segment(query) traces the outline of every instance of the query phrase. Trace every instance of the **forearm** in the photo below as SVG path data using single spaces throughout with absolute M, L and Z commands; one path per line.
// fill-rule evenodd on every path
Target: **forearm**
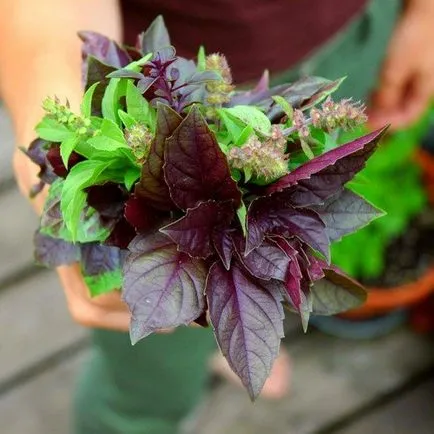
M 18 146 L 27 146 L 34 137 L 34 125 L 42 116 L 41 102 L 48 95 L 55 95 L 62 99 L 68 99 L 73 107 L 78 107 L 81 95 L 81 45 L 76 31 L 83 30 L 94 30 L 116 39 L 120 39 L 120 19 L 116 0 L 46 0 L 35 2 L 24 0 L 0 0 L 0 27 L 2 31 L 0 42 L 0 94 L 12 117 Z M 21 189 L 26 192 L 34 182 L 37 169 L 17 152 L 14 161 L 14 166 Z

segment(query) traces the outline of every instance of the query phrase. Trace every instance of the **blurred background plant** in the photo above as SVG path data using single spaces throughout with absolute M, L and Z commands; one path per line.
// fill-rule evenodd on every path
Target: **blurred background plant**
M 415 157 L 416 152 L 427 133 L 434 120 L 434 108 L 431 108 L 419 122 L 406 129 L 389 133 L 383 141 L 379 149 L 369 161 L 365 169 L 359 173 L 349 185 L 352 190 L 361 195 L 377 207 L 383 210 L 386 214 L 355 234 L 350 235 L 335 243 L 332 247 L 332 257 L 334 262 L 350 275 L 366 281 L 371 281 L 381 276 L 386 266 L 386 252 L 391 243 L 408 229 L 414 217 L 421 213 L 427 207 L 428 201 L 427 194 L 422 179 L 422 171 Z M 343 143 L 362 133 L 364 126 L 356 130 L 342 133 L 339 138 L 339 142 Z

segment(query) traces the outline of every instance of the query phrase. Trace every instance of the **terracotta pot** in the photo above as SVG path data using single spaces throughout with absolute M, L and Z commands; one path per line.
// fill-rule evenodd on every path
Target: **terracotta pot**
M 414 282 L 407 283 L 396 287 L 382 288 L 368 288 L 368 297 L 366 303 L 362 306 L 354 310 L 349 311 L 339 316 L 344 318 L 355 319 L 361 319 L 389 313 L 404 308 L 410 307 L 419 303 L 434 293 L 434 264 L 427 272 Z M 424 183 L 426 187 L 430 204 L 434 207 L 434 156 L 423 150 L 418 150 L 415 155 L 415 159 L 422 169 Z

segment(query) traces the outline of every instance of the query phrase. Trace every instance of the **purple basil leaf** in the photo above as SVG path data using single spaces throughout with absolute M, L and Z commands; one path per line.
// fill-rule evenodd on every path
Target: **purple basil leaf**
M 246 91 L 235 92 L 232 97 L 228 105 L 228 106 L 243 105 L 252 105 L 255 103 L 268 98 L 276 94 L 270 94 L 269 87 L 269 73 L 266 69 L 258 82 L 254 88 L 250 90 Z
M 284 84 L 276 86 L 270 89 L 266 88 L 264 85 L 258 86 L 253 91 L 241 92 L 236 93 L 230 102 L 229 106 L 242 105 L 255 105 L 264 110 L 270 119 L 275 120 L 279 115 L 283 113 L 279 105 L 274 102 L 271 96 L 279 95 L 286 99 L 291 106 L 295 108 L 304 110 L 311 106 L 314 101 L 317 102 L 331 92 L 331 90 L 340 84 L 341 79 L 334 82 L 320 77 L 311 76 L 302 78 L 291 84 Z
M 333 315 L 358 307 L 366 301 L 367 294 L 364 288 L 359 283 L 347 276 L 341 271 L 334 267 L 328 269 L 324 269 L 325 277 L 317 282 L 311 287 L 312 303 L 312 313 L 318 315 Z
M 308 282 L 306 282 L 304 274 L 301 265 L 306 266 L 303 260 L 301 248 L 301 244 L 298 245 L 299 250 L 295 249 L 291 243 L 282 237 L 274 237 L 273 240 L 291 260 L 288 267 L 285 282 L 283 293 L 285 299 L 295 312 L 299 314 L 302 322 L 303 330 L 306 332 L 311 310 L 311 300 Z
M 365 165 L 366 161 L 373 153 L 379 141 L 385 132 L 387 128 L 383 128 L 325 153 L 320 156 L 313 159 L 292 171 L 267 188 L 268 193 L 279 192 L 303 181 L 302 186 L 323 200 L 329 197 L 341 189 L 344 184 L 352 179 L 356 173 L 360 171 Z
M 312 255 L 308 255 L 308 259 L 309 265 L 307 271 L 309 278 L 310 282 L 314 282 L 324 277 L 323 262 L 314 256 Z
M 43 234 L 38 231 L 34 235 L 35 257 L 36 262 L 47 267 L 57 267 L 63 265 L 69 265 L 80 260 L 80 250 L 79 246 L 65 241 L 61 239 L 53 238 Z
M 273 363 L 279 353 L 280 339 L 284 336 L 283 329 L 283 321 L 284 315 L 281 302 L 282 298 L 280 290 L 270 282 L 265 282 L 254 278 L 238 264 L 234 263 L 228 272 L 220 263 L 216 263 L 210 268 L 206 290 L 210 319 L 213 326 L 220 349 L 234 372 L 238 375 L 246 388 L 252 400 L 258 396 L 271 370 Z
M 320 216 L 326 225 L 326 231 L 329 237 L 330 241 L 335 241 L 339 240 L 344 236 L 360 229 L 365 226 L 374 219 L 382 215 L 382 212 L 358 195 L 347 189 L 345 189 L 328 199 L 324 205 L 320 205 L 313 208 Z
M 104 184 L 92 186 L 86 189 L 87 195 L 87 204 L 97 210 L 103 218 L 108 218 L 119 219 L 122 215 L 124 208 L 125 202 L 128 196 L 127 191 L 119 184 L 108 182 Z
M 188 325 L 202 314 L 205 306 L 204 292 L 207 270 L 204 262 L 200 260 L 191 258 L 184 253 L 178 251 L 175 244 L 167 237 L 162 234 L 153 234 L 146 236 L 139 235 L 131 243 L 129 247 L 130 252 L 125 259 L 124 270 L 123 297 L 130 309 L 134 321 L 131 328 L 131 338 L 134 343 L 159 329 Z
M 210 201 L 200 203 L 197 207 L 188 209 L 186 215 L 180 219 L 160 229 L 160 231 L 171 238 L 178 245 L 178 250 L 186 253 L 193 257 L 197 257 L 205 259 L 211 255 L 214 251 L 213 246 L 213 233 L 219 229 L 229 225 L 234 216 L 234 210 L 231 202 L 221 202 Z
M 229 229 L 223 229 L 214 231 L 213 236 L 213 241 L 214 247 L 218 255 L 221 260 L 224 267 L 229 271 L 234 249 L 231 234 L 232 231 Z
M 153 228 L 157 221 L 160 216 L 161 215 L 150 207 L 146 200 L 133 194 L 128 200 L 125 204 L 124 214 L 127 222 L 139 232 L 143 233 L 148 231 Z
M 241 193 L 238 188 L 236 182 L 232 179 L 226 158 L 219 146 L 214 135 L 201 114 L 197 106 L 193 106 L 189 113 L 166 143 L 164 174 L 172 198 L 176 205 L 182 209 L 194 208 L 199 202 L 210 200 L 233 200 L 235 206 L 239 206 L 241 199 Z
M 139 51 L 144 55 L 151 52 L 155 52 L 167 46 L 171 46 L 169 35 L 162 16 L 158 15 L 154 20 L 145 32 L 140 34 L 138 38 L 136 46 Z
M 117 270 L 122 266 L 122 253 L 120 249 L 116 247 L 108 246 L 97 243 L 85 243 L 81 245 L 81 260 L 83 273 L 88 276 L 94 276 Z
M 66 178 L 67 175 L 70 169 L 78 163 L 84 160 L 84 157 L 83 157 L 74 151 L 71 154 L 68 160 L 68 170 L 64 164 L 60 152 L 60 146 L 52 146 L 47 153 L 46 157 L 54 173 L 59 177 Z
M 306 77 L 296 82 L 285 91 L 280 94 L 293 107 L 302 110 L 307 110 L 315 105 L 325 98 L 339 87 L 342 82 L 342 79 L 332 81 L 318 77 Z M 282 117 L 284 113 L 281 107 L 273 101 L 266 113 L 271 120 L 276 120 Z
M 166 139 L 171 136 L 183 119 L 167 105 L 157 104 L 157 116 L 156 135 L 151 147 L 149 155 L 143 167 L 140 181 L 136 185 L 136 195 L 147 200 L 154 208 L 165 210 L 169 210 L 173 208 L 173 204 L 164 177 L 163 169 L 164 159 L 164 151 L 166 144 Z
M 54 182 L 57 178 L 57 177 L 47 159 L 47 154 L 49 150 L 53 145 L 52 143 L 39 138 L 34 140 L 33 140 L 27 149 L 22 149 L 23 151 L 33 162 L 39 166 L 40 170 L 38 176 L 41 180 L 42 184 L 42 188 L 44 184 L 50 184 Z
M 157 78 L 149 77 L 144 77 L 138 81 L 137 86 L 138 89 L 142 94 L 148 91 L 154 84 L 157 80 Z
M 289 264 L 291 260 L 275 243 L 267 239 L 264 240 L 261 245 L 256 248 L 246 255 L 244 255 L 245 247 L 243 240 L 239 240 L 237 236 L 237 243 L 236 241 L 238 255 L 240 260 L 248 271 L 254 276 L 260 279 L 266 280 L 275 279 L 282 281 L 285 281 Z
M 82 50 L 83 59 L 86 60 L 89 56 L 93 56 L 102 62 L 113 67 L 118 68 L 128 65 L 131 61 L 131 59 L 126 50 L 122 48 L 114 41 L 96 32 L 90 31 L 82 31 L 78 33 L 81 40 L 83 41 Z
M 114 226 L 108 238 L 104 242 L 105 245 L 117 247 L 121 249 L 126 249 L 130 243 L 136 235 L 136 231 L 132 225 L 123 217 L 118 220 Z
M 309 209 L 295 208 L 288 203 L 273 196 L 269 197 L 262 197 L 253 201 L 249 208 L 248 215 L 246 254 L 260 246 L 266 234 L 272 234 L 281 235 L 286 238 L 290 238 L 295 236 L 323 255 L 329 262 L 330 254 L 330 243 L 325 230 L 325 225 L 317 213 Z

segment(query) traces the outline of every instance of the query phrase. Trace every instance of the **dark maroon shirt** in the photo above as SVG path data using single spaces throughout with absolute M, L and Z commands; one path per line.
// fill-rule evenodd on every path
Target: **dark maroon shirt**
M 227 57 L 236 82 L 243 82 L 257 79 L 266 68 L 272 73 L 282 71 L 289 68 L 331 37 L 342 28 L 365 7 L 367 0 L 121 0 L 124 22 L 125 41 L 133 46 L 137 34 L 143 31 L 158 14 L 163 15 L 173 43 L 180 55 L 190 58 L 195 57 L 199 46 L 204 45 L 207 53 L 218 52 L 224 53 Z

